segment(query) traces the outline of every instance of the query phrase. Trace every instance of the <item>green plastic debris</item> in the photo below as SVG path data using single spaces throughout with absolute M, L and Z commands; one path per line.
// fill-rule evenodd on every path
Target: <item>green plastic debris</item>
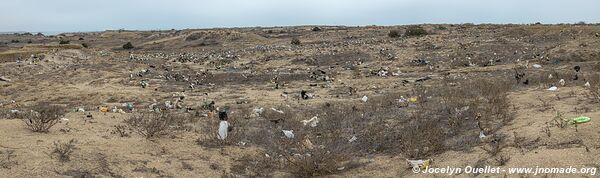
M 131 111 L 133 111 L 134 108 L 133 103 L 127 103 L 126 105 L 128 110 Z
M 580 124 L 589 122 L 591 119 L 589 117 L 581 116 L 580 117 L 574 118 L 572 119 L 572 123 L 575 124 Z

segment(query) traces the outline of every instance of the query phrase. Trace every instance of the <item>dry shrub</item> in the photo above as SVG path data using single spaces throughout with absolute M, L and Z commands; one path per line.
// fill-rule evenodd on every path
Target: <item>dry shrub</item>
M 70 160 L 70 157 L 73 152 L 77 149 L 75 144 L 76 142 L 76 140 L 75 139 L 71 139 L 70 141 L 64 143 L 59 141 L 55 142 L 54 143 L 54 148 L 52 152 L 51 153 L 52 155 L 56 155 L 58 160 L 62 162 L 66 162 Z
M 131 133 L 131 129 L 130 129 L 125 125 L 116 125 L 115 124 L 114 129 L 112 132 L 113 134 L 117 134 L 121 137 L 129 137 Z
M 406 30 L 404 35 L 408 37 L 413 36 L 423 36 L 428 35 L 428 33 L 425 29 L 420 26 L 409 26 Z
M 159 113 L 154 112 L 150 113 L 144 113 L 136 114 L 124 120 L 125 124 L 134 131 L 142 135 L 147 138 L 152 138 L 177 133 L 177 132 L 186 130 L 186 123 L 190 123 L 190 118 L 183 114 L 167 113 Z
M 297 38 L 292 38 L 291 42 L 290 43 L 290 44 L 295 45 L 300 45 L 301 43 L 301 41 Z
M 14 160 L 14 157 L 16 157 L 14 154 L 14 150 L 6 150 L 4 151 L 0 151 L 0 168 L 10 169 L 13 166 L 18 164 L 16 160 Z
M 40 132 L 45 133 L 49 131 L 49 129 L 59 122 L 62 117 L 64 116 L 65 110 L 64 108 L 59 106 L 42 103 L 33 107 L 31 111 L 27 112 L 24 112 L 17 114 L 17 117 L 23 120 L 27 127 L 34 132 Z
M 362 131 L 356 129 L 355 124 L 360 125 L 359 121 L 360 117 L 353 117 L 353 112 L 348 113 L 345 107 L 341 106 L 330 106 L 321 107 L 324 110 L 310 109 L 314 111 L 321 111 L 320 120 L 316 127 L 305 126 L 298 120 L 309 119 L 314 115 L 302 115 L 308 112 L 296 112 L 301 114 L 296 115 L 295 120 L 275 124 L 274 126 L 268 128 L 267 132 L 263 132 L 268 142 L 264 145 L 266 154 L 271 156 L 283 164 L 283 168 L 298 177 L 308 177 L 332 174 L 338 172 L 349 164 L 354 162 L 355 156 L 360 155 L 359 150 L 355 148 L 359 145 L 358 141 L 352 142 L 348 141 L 354 136 L 358 137 L 362 136 L 357 134 Z M 294 130 L 294 138 L 286 138 L 281 130 Z M 360 139 L 369 139 L 367 138 L 357 138 Z
M 589 98 L 598 103 L 600 103 L 600 74 L 593 74 L 589 79 L 590 87 L 587 87 L 588 93 Z
M 476 78 L 466 81 L 445 79 L 440 86 L 416 86 L 414 90 L 408 93 L 389 93 L 379 96 L 369 96 L 368 102 L 351 104 L 329 103 L 292 110 L 287 107 L 276 107 L 285 113 L 271 112 L 268 108 L 258 119 L 254 119 L 245 126 L 250 128 L 244 134 L 251 144 L 256 144 L 263 152 L 238 163 L 235 173 L 257 176 L 265 176 L 273 170 L 281 170 L 291 173 L 296 177 L 312 177 L 338 173 L 358 166 L 362 157 L 374 154 L 396 154 L 401 153 L 410 158 L 421 159 L 449 150 L 459 150 L 480 144 L 478 136 L 480 130 L 484 128 L 489 134 L 502 126 L 512 119 L 506 94 L 512 87 L 507 80 L 491 80 Z M 408 104 L 398 102 L 399 96 L 418 96 L 418 102 Z M 316 115 L 319 119 L 317 126 L 303 125 L 301 121 L 309 119 Z M 287 138 L 281 130 L 293 130 L 294 138 Z M 209 132 L 215 134 L 218 121 L 211 121 L 213 130 Z M 263 167 L 269 172 L 260 172 Z M 216 135 L 210 137 L 216 140 Z
M 388 37 L 393 38 L 397 38 L 401 36 L 400 32 L 397 30 L 391 30 L 390 32 L 389 30 Z

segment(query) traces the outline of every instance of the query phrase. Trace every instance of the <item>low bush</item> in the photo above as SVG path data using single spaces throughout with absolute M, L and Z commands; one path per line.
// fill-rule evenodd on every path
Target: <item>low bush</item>
M 122 48 L 128 50 L 129 49 L 133 49 L 134 47 L 132 43 L 130 42 L 128 42 L 122 46 Z
M 415 36 L 423 36 L 428 35 L 428 33 L 425 29 L 420 26 L 409 26 L 406 30 L 404 35 L 408 37 Z
M 401 36 L 400 32 L 397 30 L 391 30 L 390 32 L 389 30 L 388 37 L 393 38 L 397 38 Z
M 42 103 L 33 107 L 31 111 L 19 113 L 15 115 L 22 120 L 31 131 L 36 132 L 40 132 L 44 133 L 49 131 L 49 129 L 59 122 L 64 115 L 65 111 L 64 107 L 57 106 L 44 103 Z
M 290 43 L 290 44 L 295 45 L 300 45 L 301 43 L 301 41 L 297 38 L 292 38 L 291 42 Z
M 53 155 L 55 155 L 58 160 L 62 162 L 66 162 L 70 160 L 70 157 L 73 152 L 77 149 L 75 144 L 77 140 L 73 139 L 69 140 L 71 141 L 65 142 L 59 142 L 61 141 L 54 142 L 54 147 L 52 152 L 50 153 Z
M 190 119 L 184 115 L 169 113 L 153 113 L 144 113 L 136 114 L 124 120 L 125 124 L 134 131 L 149 139 L 152 138 L 177 133 L 177 132 L 186 130 L 186 123 L 189 123 Z

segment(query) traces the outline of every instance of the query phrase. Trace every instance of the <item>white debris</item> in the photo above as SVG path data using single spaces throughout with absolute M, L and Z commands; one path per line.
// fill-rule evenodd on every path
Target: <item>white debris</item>
M 70 120 L 66 118 L 62 118 L 59 120 L 64 121 L 68 121 Z
M 542 65 L 538 64 L 533 64 L 532 67 L 537 68 L 542 68 Z
M 553 77 L 553 75 L 551 74 L 549 74 L 548 79 L 552 79 Z
M 401 96 L 399 100 L 398 98 L 399 103 L 404 103 L 408 101 L 404 96 Z
M 221 121 L 219 124 L 218 135 L 218 139 L 223 140 L 225 140 L 227 136 L 229 125 L 230 124 L 226 121 Z
M 10 82 L 13 81 L 3 76 L 0 76 L 0 81 Z
M 293 130 L 282 130 L 282 131 L 286 137 L 291 139 L 295 137 L 294 136 Z
M 565 84 L 565 80 L 564 79 L 560 79 L 559 84 L 562 86 L 566 85 Z
M 14 113 L 18 113 L 20 111 L 18 110 L 14 109 L 9 111 L 14 114 Z
M 555 91 L 559 89 L 555 86 L 553 86 L 547 89 L 545 90 L 551 91 Z
M 482 139 L 486 138 L 487 136 L 482 132 L 484 131 L 480 131 L 479 138 Z
M 264 111 L 264 108 L 260 107 L 262 108 L 257 108 L 253 109 L 253 116 L 257 117 L 261 115 Z
M 284 112 L 280 110 L 274 109 L 276 108 L 272 108 L 270 109 L 281 114 L 284 114 Z
M 362 97 L 361 100 L 363 102 L 367 102 L 368 101 L 368 97 L 366 95 Z
M 348 141 L 351 143 L 357 140 L 357 137 L 356 136 L 352 136 Z
M 587 82 L 583 85 L 586 87 L 591 87 L 591 86 L 589 82 Z
M 431 163 L 431 159 L 423 160 L 410 160 L 406 159 L 407 162 L 409 166 L 411 166 L 413 168 L 419 168 L 423 167 L 424 168 L 428 168 Z
M 319 122 L 319 120 L 317 116 L 312 117 L 311 119 L 307 120 L 303 120 L 301 121 L 305 127 L 308 124 L 310 124 L 311 127 L 316 127 Z

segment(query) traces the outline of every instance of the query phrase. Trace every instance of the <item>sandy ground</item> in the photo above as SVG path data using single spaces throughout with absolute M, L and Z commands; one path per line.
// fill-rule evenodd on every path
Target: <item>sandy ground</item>
M 465 150 L 450 150 L 428 157 L 434 160 L 432 166 L 436 168 L 490 165 L 504 168 L 527 167 L 551 167 L 600 168 L 600 104 L 590 99 L 588 89 L 583 84 L 600 71 L 600 38 L 595 36 L 600 30 L 600 25 L 522 25 L 424 25 L 431 34 L 423 37 L 404 37 L 397 39 L 386 37 L 389 30 L 404 30 L 406 27 L 325 27 L 319 32 L 310 31 L 312 27 L 219 29 L 152 32 L 110 32 L 65 34 L 53 37 L 0 35 L 0 41 L 5 45 L 0 52 L 0 75 L 12 81 L 0 81 L 0 108 L 4 114 L 13 109 L 23 110 L 37 102 L 48 102 L 66 106 L 69 110 L 62 121 L 45 133 L 35 133 L 28 129 L 22 121 L 5 115 L 0 116 L 0 151 L 14 151 L 8 168 L 0 168 L 0 177 L 81 177 L 85 176 L 114 177 L 247 177 L 232 173 L 232 165 L 243 156 L 259 152 L 256 146 L 228 146 L 220 148 L 211 148 L 198 145 L 196 141 L 203 131 L 193 130 L 169 137 L 147 139 L 134 133 L 129 137 L 120 137 L 113 129 L 132 113 L 105 113 L 97 111 L 100 106 L 119 106 L 123 103 L 132 102 L 138 111 L 146 110 L 153 103 L 176 99 L 182 92 L 186 94 L 183 107 L 198 108 L 206 101 L 217 100 L 220 107 L 233 106 L 232 112 L 248 112 L 244 108 L 289 106 L 295 108 L 331 102 L 358 103 L 361 96 L 384 95 L 390 92 L 411 90 L 413 81 L 424 76 L 433 77 L 424 84 L 437 84 L 442 76 L 497 77 L 501 74 L 512 74 L 515 67 L 528 65 L 527 73 L 531 80 L 531 84 L 514 87 L 507 95 L 515 118 L 490 136 L 503 135 L 502 149 L 494 156 L 484 150 L 490 145 L 482 143 Z M 322 177 L 593 177 L 599 174 L 471 174 L 414 174 L 406 163 L 407 155 L 373 154 L 362 159 L 364 166 Z M 77 147 L 68 162 L 59 161 L 51 154 L 55 141 L 64 142 L 75 138 Z M 586 116 L 593 120 L 576 128 L 572 125 L 562 128 L 549 126 L 556 114 L 555 108 L 567 118 Z M 309 78 L 314 70 L 323 70 L 333 77 L 329 82 Z M 295 98 L 301 90 L 307 90 L 316 95 L 315 99 L 302 101 Z M 582 66 L 581 80 L 571 80 L 572 67 L 576 65 Z M 546 91 L 549 84 L 557 84 L 558 77 L 568 81 L 556 91 Z M 188 79 L 165 79 L 166 74 L 185 74 Z M 432 63 L 426 66 L 416 66 L 412 60 L 427 59 Z M 133 50 L 124 50 L 120 47 L 129 40 L 137 47 Z M 293 36 L 303 41 L 300 47 L 288 44 Z M 273 174 L 274 177 L 294 177 L 283 170 Z M 382 68 L 389 72 L 385 78 L 373 74 Z M 193 76 L 200 76 L 210 72 L 210 76 L 195 83 Z M 141 88 L 139 82 L 143 79 L 150 80 L 149 88 Z M 274 76 L 278 76 L 283 88 L 274 88 Z M 71 40 L 71 45 L 58 45 L 59 38 Z M 200 125 L 209 118 L 197 117 L 193 124 Z M 190 40 L 186 38 L 195 33 L 202 33 L 200 39 Z M 544 80 L 549 73 L 556 73 L 551 82 Z M 141 69 L 151 69 L 149 73 L 137 76 Z M 348 97 L 349 86 L 358 94 Z M 78 107 L 85 108 L 86 112 L 75 112 Z M 11 39 L 19 39 L 22 43 L 10 43 Z M 542 68 L 530 68 L 534 64 L 542 64 Z M 508 158 L 501 166 L 499 158 Z M 86 113 L 93 114 L 93 119 L 86 118 Z M 90 48 L 78 47 L 85 42 Z M 282 93 L 289 93 L 289 98 L 282 97 Z M 33 44 L 24 43 L 29 39 Z M 36 60 L 43 55 L 41 62 Z

